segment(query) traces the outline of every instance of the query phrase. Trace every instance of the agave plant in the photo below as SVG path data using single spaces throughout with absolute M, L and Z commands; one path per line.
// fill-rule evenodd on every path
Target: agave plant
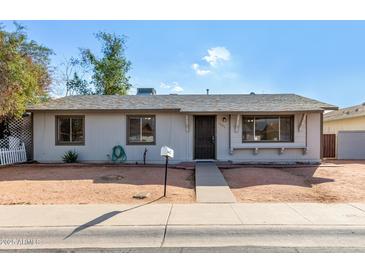
M 78 157 L 78 153 L 74 151 L 70 151 L 72 150 L 68 151 L 64 154 L 62 158 L 63 162 L 68 163 L 74 163 L 76 162 Z

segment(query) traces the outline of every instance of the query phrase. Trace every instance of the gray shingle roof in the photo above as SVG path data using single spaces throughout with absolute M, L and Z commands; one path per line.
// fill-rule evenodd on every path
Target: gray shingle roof
M 233 95 L 162 95 L 140 96 L 131 95 L 123 96 L 116 95 L 102 96 L 95 95 L 81 96 L 72 96 L 51 100 L 45 103 L 27 107 L 29 111 L 50 110 L 123 110 L 127 111 L 134 110 L 173 110 L 183 112 L 264 112 L 299 111 L 317 111 L 327 109 L 338 109 L 335 106 L 293 94 L 237 94 Z
M 324 115 L 324 121 L 328 121 L 344 119 L 365 116 L 365 103 L 363 103 L 363 104 L 350 107 L 341 109 L 334 111 L 329 112 Z

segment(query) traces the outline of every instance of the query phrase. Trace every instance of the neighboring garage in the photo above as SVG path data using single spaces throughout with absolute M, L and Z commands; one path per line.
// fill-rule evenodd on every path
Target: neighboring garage
M 338 111 L 332 111 L 324 114 L 323 131 L 323 154 L 324 158 L 350 159 L 352 160 L 365 159 L 365 103 L 362 104 L 337 110 Z
M 337 135 L 338 144 L 337 145 L 337 158 L 340 159 L 365 159 L 365 130 L 363 131 L 339 131 Z

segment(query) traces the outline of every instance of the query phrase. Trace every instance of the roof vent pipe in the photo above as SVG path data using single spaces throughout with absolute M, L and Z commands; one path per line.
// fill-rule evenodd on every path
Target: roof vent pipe
M 206 94 L 209 95 L 209 89 L 206 89 Z

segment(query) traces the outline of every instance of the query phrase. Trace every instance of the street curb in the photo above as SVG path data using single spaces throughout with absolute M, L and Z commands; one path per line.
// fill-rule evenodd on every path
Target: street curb
M 131 226 L 114 226 L 92 227 L 73 233 L 73 227 L 61 228 L 54 228 L 0 229 L 0 252 L 35 252 L 39 250 L 53 250 L 82 252 L 89 249 L 98 250 L 133 249 L 147 248 L 151 249 L 166 248 L 179 249 L 183 248 L 202 249 L 231 247 L 235 246 L 248 247 L 246 246 L 272 248 L 283 247 L 292 249 L 299 248 L 350 248 L 365 249 L 365 226 L 287 226 L 271 226 L 264 225 L 257 226 L 249 225 L 225 225 L 179 226 Z

